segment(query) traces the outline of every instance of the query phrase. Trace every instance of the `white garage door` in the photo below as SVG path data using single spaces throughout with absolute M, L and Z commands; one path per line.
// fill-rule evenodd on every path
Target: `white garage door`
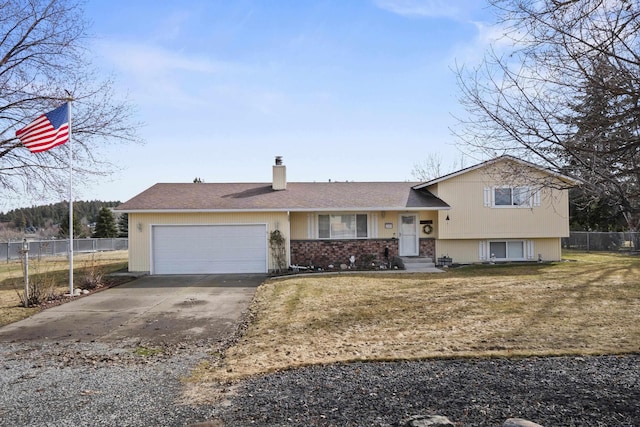
M 209 225 L 175 226 L 157 225 L 152 228 L 152 274 L 204 274 L 227 273 L 267 273 L 267 248 L 266 225 Z

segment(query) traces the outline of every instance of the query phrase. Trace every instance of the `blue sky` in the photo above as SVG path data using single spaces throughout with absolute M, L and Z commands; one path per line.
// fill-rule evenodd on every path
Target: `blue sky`
M 462 115 L 453 68 L 457 64 L 476 64 L 491 38 L 490 15 L 480 0 L 339 0 L 317 1 L 259 0 L 213 1 L 208 0 L 154 1 L 90 0 L 85 7 L 94 37 L 90 49 L 101 72 L 115 76 L 117 92 L 126 94 L 136 109 L 135 119 L 146 123 L 140 132 L 146 144 L 121 146 L 104 151 L 109 160 L 118 164 L 121 170 L 97 184 L 77 189 L 76 198 L 125 201 L 157 182 L 190 182 L 197 176 L 208 182 L 269 182 L 275 155 L 283 156 L 289 181 L 411 181 L 413 165 L 434 152 L 441 154 L 444 165 L 460 161 L 461 154 L 449 129 L 456 123 L 451 115 Z M 476 160 L 466 159 L 467 167 Z

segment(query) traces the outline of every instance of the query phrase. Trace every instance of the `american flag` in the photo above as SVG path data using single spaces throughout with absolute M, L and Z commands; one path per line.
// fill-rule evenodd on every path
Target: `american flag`
M 16 131 L 16 137 L 18 137 L 25 147 L 29 149 L 32 153 L 37 153 L 46 151 L 56 146 L 63 144 L 69 140 L 69 111 L 68 102 L 61 106 L 47 113 L 42 115 L 22 129 Z

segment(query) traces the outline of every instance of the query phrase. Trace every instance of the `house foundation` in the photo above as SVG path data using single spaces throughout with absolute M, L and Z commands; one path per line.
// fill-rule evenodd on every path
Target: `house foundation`
M 398 239 L 377 239 L 355 240 L 291 240 L 291 265 L 312 266 L 326 269 L 329 265 L 333 265 L 337 268 L 342 264 L 350 265 L 350 256 L 355 256 L 355 265 L 359 268 L 370 268 L 372 264 L 378 265 L 385 264 L 391 259 L 399 254 L 398 247 Z M 435 256 L 435 238 L 420 238 L 420 256 L 432 258 Z

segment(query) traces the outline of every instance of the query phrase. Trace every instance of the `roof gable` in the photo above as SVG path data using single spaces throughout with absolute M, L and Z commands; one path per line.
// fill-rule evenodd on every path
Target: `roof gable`
M 465 168 L 420 184 L 413 187 L 415 189 L 425 189 L 428 187 L 464 174 L 484 168 L 502 162 L 512 162 L 516 164 L 520 167 L 531 168 L 555 178 L 570 185 L 577 185 L 578 183 L 575 179 L 555 172 L 543 167 L 530 162 L 526 161 L 507 155 L 505 155 L 486 161 L 470 167 Z

